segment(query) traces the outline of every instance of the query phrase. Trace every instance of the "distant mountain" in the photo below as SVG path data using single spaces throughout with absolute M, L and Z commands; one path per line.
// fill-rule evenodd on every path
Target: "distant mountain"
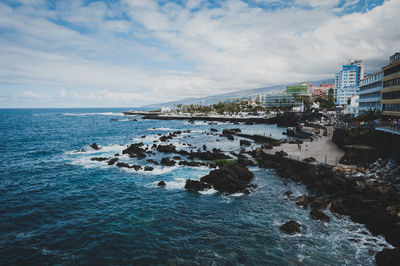
M 224 102 L 234 100 L 238 98 L 249 97 L 253 97 L 258 95 L 261 93 L 269 93 L 277 91 L 284 91 L 285 87 L 291 85 L 295 85 L 299 83 L 294 83 L 292 84 L 278 85 L 274 86 L 243 90 L 213 96 L 201 97 L 197 97 L 185 98 L 180 100 L 161 103 L 143 106 L 143 108 L 154 109 L 162 107 L 172 107 L 178 104 L 186 105 L 193 104 L 208 105 L 215 104 L 219 102 Z M 313 81 L 309 82 L 317 86 L 323 83 L 332 83 L 335 81 L 332 79 L 327 79 L 325 80 Z

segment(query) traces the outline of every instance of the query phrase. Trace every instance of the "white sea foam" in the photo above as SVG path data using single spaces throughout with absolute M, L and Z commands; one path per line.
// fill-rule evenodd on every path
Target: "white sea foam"
M 165 181 L 166 185 L 165 188 L 169 190 L 183 190 L 185 186 L 186 182 L 186 178 L 175 178 L 174 180 L 170 181 Z
M 169 167 L 155 166 L 153 170 L 154 171 L 144 171 L 144 166 L 142 166 L 143 168 L 142 170 L 136 171 L 143 174 L 152 175 L 163 175 L 171 172 L 179 168 L 182 168 L 179 166 Z
M 211 195 L 217 193 L 218 191 L 213 188 L 203 191 L 199 191 L 200 194 L 207 195 Z
M 91 155 L 96 154 L 101 155 L 103 154 L 120 153 L 122 152 L 122 150 L 126 149 L 126 145 L 125 145 L 111 144 L 113 145 L 101 146 L 100 145 L 101 149 L 97 150 L 92 149 L 90 146 L 86 146 L 82 149 L 85 151 L 78 150 L 70 151 L 65 152 L 65 154 L 70 155 L 80 155 L 89 154 Z

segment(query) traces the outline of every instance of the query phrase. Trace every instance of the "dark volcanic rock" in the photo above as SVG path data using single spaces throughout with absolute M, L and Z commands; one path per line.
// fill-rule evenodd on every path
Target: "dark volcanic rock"
M 310 202 L 310 200 L 308 196 L 306 195 L 300 195 L 302 196 L 298 196 L 295 200 L 295 203 L 298 205 L 305 207 L 307 207 Z
M 102 157 L 94 157 L 89 160 L 94 161 L 103 161 L 108 160 L 108 158 Z
M 146 157 L 145 153 L 146 151 L 142 148 L 141 147 L 145 144 L 141 143 L 134 143 L 136 144 L 131 144 L 128 148 L 122 151 L 122 154 L 127 154 L 131 157 L 135 157 L 144 158 Z
M 159 182 L 158 182 L 157 186 L 166 186 L 166 184 L 163 180 Z
M 189 154 L 189 158 L 192 159 L 197 158 L 203 160 L 209 160 L 226 159 L 232 159 L 231 157 L 220 152 L 212 152 L 208 151 L 204 152 L 199 151 L 201 152 L 192 152 Z
M 211 128 L 210 131 L 213 132 L 218 132 L 218 130 L 214 128 Z
M 289 196 L 293 194 L 292 191 L 286 191 L 283 195 L 288 197 Z
M 234 138 L 232 135 L 228 135 L 227 138 L 228 140 L 232 140 L 233 142 Z
M 207 146 L 205 145 L 204 144 L 202 148 L 204 149 L 202 150 L 207 150 Z
M 329 222 L 330 221 L 330 217 L 325 214 L 322 212 L 318 210 L 314 209 L 312 209 L 310 213 L 310 217 L 314 220 L 318 220 L 326 222 Z
M 287 234 L 291 234 L 300 233 L 301 231 L 300 229 L 301 225 L 297 222 L 293 220 L 291 220 L 287 222 L 280 226 L 280 230 L 285 233 Z
M 270 143 L 265 143 L 264 145 L 263 143 L 263 148 L 268 149 L 273 149 L 273 145 Z
M 149 166 L 145 166 L 144 171 L 152 171 L 155 169 L 153 167 Z
M 246 192 L 248 187 L 249 187 L 250 183 L 254 176 L 252 172 L 250 171 L 244 166 L 236 162 L 233 162 L 226 167 L 219 169 L 211 171 L 208 175 L 202 177 L 200 180 L 201 181 L 211 185 L 220 192 L 230 194 L 240 192 Z
M 156 161 L 152 159 L 147 159 L 147 162 L 152 163 L 156 165 L 158 165 L 160 164 Z
M 239 154 L 238 157 L 238 163 L 246 166 L 255 166 L 257 165 L 256 162 L 255 162 L 251 159 L 241 154 Z
M 276 155 L 283 157 L 284 156 L 288 156 L 288 154 L 286 152 L 282 151 L 276 151 L 275 154 Z
M 236 128 L 232 129 L 224 129 L 222 132 L 223 135 L 231 135 L 242 131 L 240 130 L 242 129 Z
M 143 168 L 139 165 L 133 165 L 128 168 L 132 168 L 136 170 L 137 171 L 142 169 Z
M 162 165 L 169 166 L 173 166 L 177 163 L 173 160 L 171 160 L 167 158 L 162 158 L 161 163 Z
M 130 168 L 129 164 L 121 162 L 119 162 L 115 165 L 118 167 L 121 167 Z
M 102 148 L 100 147 L 95 143 L 94 143 L 90 145 L 91 148 L 95 150 L 98 150 Z
M 208 184 L 202 181 L 200 181 L 188 179 L 189 180 L 186 180 L 185 188 L 186 190 L 195 191 L 200 191 L 211 188 L 212 187 Z
M 113 158 L 108 161 L 108 165 L 114 165 L 118 160 L 118 158 Z
M 251 144 L 251 142 L 246 140 L 240 140 L 240 146 L 250 146 Z
M 176 160 L 180 160 L 183 159 L 179 156 L 173 156 L 173 159 Z
M 174 145 L 170 144 L 168 145 L 160 145 L 157 147 L 157 151 L 165 153 L 175 153 L 176 151 L 176 147 Z
M 316 159 L 313 157 L 309 157 L 302 160 L 305 162 L 316 162 Z
M 375 256 L 376 262 L 378 266 L 390 266 L 399 265 L 400 259 L 400 252 L 399 248 L 395 248 L 397 249 L 384 249 L 376 254 Z

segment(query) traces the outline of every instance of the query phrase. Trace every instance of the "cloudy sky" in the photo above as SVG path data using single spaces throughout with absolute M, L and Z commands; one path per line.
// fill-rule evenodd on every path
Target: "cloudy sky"
M 374 72 L 387 63 L 388 57 L 400 49 L 400 0 L 179 0 L 101 0 L 97 1 L 81 0 L 0 0 L 0 107 L 116 107 L 136 106 L 196 96 L 204 96 L 278 84 L 332 78 L 342 65 L 352 59 L 364 59 L 367 72 Z

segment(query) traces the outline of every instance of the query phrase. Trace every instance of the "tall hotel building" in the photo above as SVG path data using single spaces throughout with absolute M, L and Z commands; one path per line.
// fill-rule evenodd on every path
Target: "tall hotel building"
M 368 76 L 360 80 L 359 91 L 359 115 L 366 111 L 371 109 L 377 111 L 381 111 L 382 109 L 381 105 L 382 95 L 381 97 L 382 84 L 383 72 L 379 72 Z
M 353 96 L 358 94 L 359 81 L 364 77 L 364 66 L 361 60 L 357 60 L 352 62 L 348 65 L 343 65 L 340 72 L 335 74 L 335 87 L 334 92 L 335 100 L 335 104 L 339 105 L 343 105 L 347 104 L 347 100 Z
M 382 81 L 383 81 L 382 98 L 381 103 L 382 105 L 383 115 L 387 116 L 396 117 L 400 117 L 400 53 L 398 52 L 390 57 L 390 64 L 382 68 L 384 75 Z

